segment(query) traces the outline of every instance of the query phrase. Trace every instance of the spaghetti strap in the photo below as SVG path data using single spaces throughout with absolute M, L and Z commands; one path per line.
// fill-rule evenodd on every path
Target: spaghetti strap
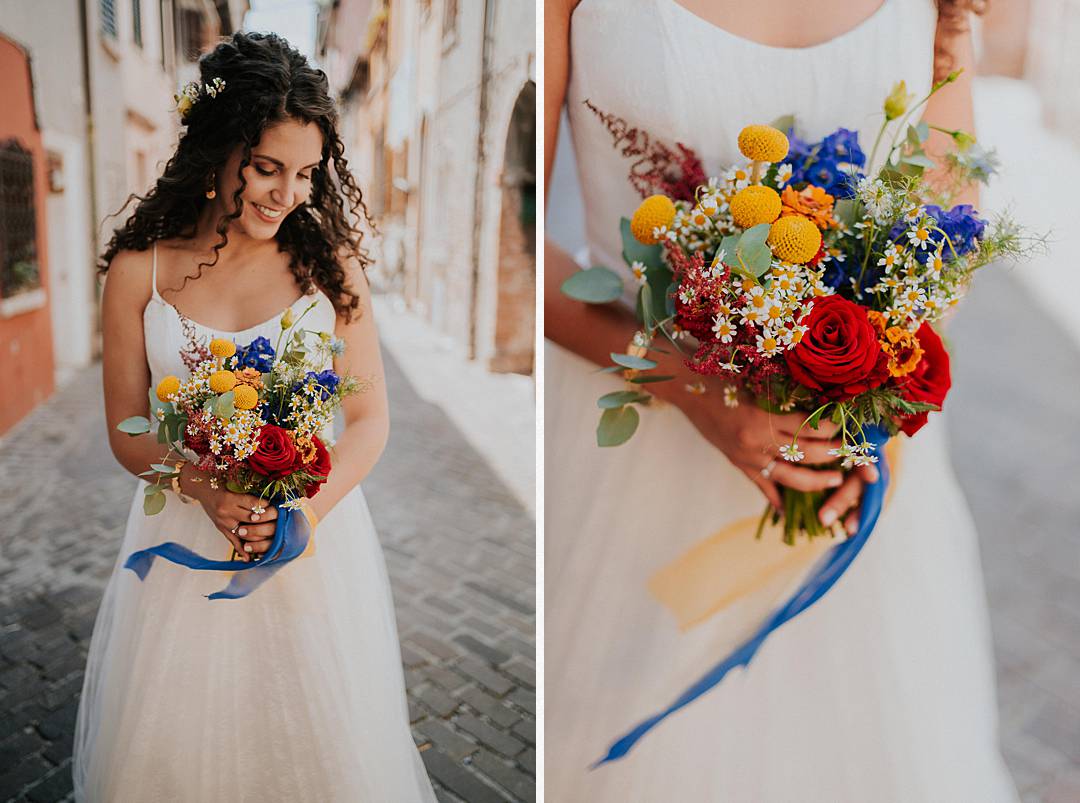
M 155 240 L 152 246 L 152 298 L 156 299 L 160 301 L 164 301 L 158 291 L 156 278 L 157 270 L 157 244 Z

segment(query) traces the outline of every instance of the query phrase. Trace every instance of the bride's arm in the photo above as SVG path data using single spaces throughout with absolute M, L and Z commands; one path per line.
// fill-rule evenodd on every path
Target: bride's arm
M 721 381 L 691 373 L 678 353 L 671 349 L 669 354 L 650 354 L 659 363 L 658 372 L 676 377 L 673 381 L 653 384 L 649 390 L 682 410 L 698 430 L 759 488 L 766 498 L 776 509 L 783 509 L 777 483 L 799 490 L 814 491 L 837 487 L 843 479 L 839 471 L 818 471 L 777 460 L 779 447 L 790 440 L 805 418 L 798 414 L 773 416 L 747 402 L 732 410 L 721 403 Z M 560 292 L 560 286 L 577 268 L 569 254 L 547 239 L 544 256 L 544 303 L 545 337 L 599 365 L 610 364 L 610 352 L 624 353 L 637 325 L 632 313 L 618 305 L 592 305 L 574 301 Z M 545 13 L 545 188 L 549 187 L 561 115 L 569 74 L 570 16 L 578 0 L 546 0 Z M 800 437 L 807 464 L 833 462 L 827 451 L 839 447 L 833 424 L 824 421 L 818 431 L 804 430 Z M 848 490 L 832 504 L 840 514 L 859 497 Z M 703 381 L 711 390 L 703 395 L 689 394 L 685 385 Z M 770 478 L 762 477 L 761 470 L 770 463 L 775 464 Z
M 357 262 L 353 261 L 346 268 L 351 290 L 360 297 L 360 306 L 349 323 L 339 314 L 334 334 L 345 341 L 345 352 L 334 360 L 334 370 L 341 376 L 354 375 L 369 387 L 363 392 L 346 397 L 341 407 L 347 425 L 331 452 L 333 465 L 327 481 L 309 503 L 319 517 L 324 517 L 349 491 L 363 480 L 376 464 L 385 447 L 389 433 L 389 409 L 382 362 L 368 282 Z
M 962 70 L 956 81 L 944 87 L 928 101 L 922 119 L 931 125 L 950 130 L 961 130 L 975 137 L 974 113 L 972 91 L 976 70 L 972 37 L 969 20 L 968 28 L 961 31 L 949 30 L 943 25 L 939 25 L 936 34 L 935 49 L 940 49 L 951 56 L 951 70 Z M 932 130 L 926 145 L 927 154 L 940 163 L 944 154 L 952 149 L 951 137 L 940 131 Z M 953 199 L 955 204 L 967 203 L 977 206 L 979 199 L 978 184 L 971 183 Z
M 118 431 L 115 426 L 129 417 L 149 416 L 148 389 L 151 381 L 144 341 L 142 314 L 151 296 L 150 252 L 122 251 L 113 259 L 106 277 L 102 298 L 103 376 L 105 409 L 109 443 L 114 456 L 127 471 L 134 475 L 147 471 L 151 463 L 160 463 L 168 452 L 168 445 L 158 444 L 156 434 L 152 433 L 134 437 Z
M 121 251 L 111 262 L 105 283 L 102 301 L 103 359 L 103 380 L 109 445 L 118 462 L 133 475 L 147 471 L 151 464 L 162 463 L 169 453 L 168 445 L 158 443 L 155 433 L 132 436 L 121 432 L 115 427 L 129 417 L 149 415 L 148 390 L 151 380 L 145 347 L 143 314 L 152 294 L 150 252 Z M 209 483 L 195 481 L 197 474 L 189 463 L 184 463 L 179 480 L 180 490 L 198 500 L 215 526 L 237 551 L 243 551 L 244 542 L 233 530 L 238 524 L 251 522 L 251 508 L 260 501 L 253 497 L 212 488 Z M 261 517 L 264 524 L 276 518 L 276 512 L 272 509 Z

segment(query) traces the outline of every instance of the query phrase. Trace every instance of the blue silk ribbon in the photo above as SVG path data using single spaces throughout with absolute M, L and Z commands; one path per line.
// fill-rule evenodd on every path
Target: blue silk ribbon
M 833 547 L 824 555 L 793 595 L 770 615 L 753 635 L 678 696 L 668 707 L 643 721 L 612 744 L 604 757 L 594 764 L 593 768 L 624 757 L 644 735 L 673 713 L 685 707 L 720 683 L 732 668 L 741 666 L 746 667 L 770 634 L 806 610 L 825 595 L 850 566 L 867 541 L 877 522 L 883 506 L 889 478 L 889 470 L 885 456 L 884 445 L 890 435 L 882 428 L 871 424 L 863 429 L 866 441 L 872 445 L 871 452 L 879 458 L 879 480 L 864 489 L 858 529 L 854 535 Z
M 210 600 L 243 598 L 259 587 L 285 565 L 305 552 L 313 531 L 313 526 L 303 512 L 295 509 L 279 507 L 273 539 L 264 557 L 258 561 L 247 562 L 238 560 L 226 561 L 210 560 L 175 542 L 167 542 L 131 554 L 123 566 L 134 571 L 143 581 L 157 556 L 191 569 L 207 571 L 227 571 L 235 572 L 224 590 L 207 595 Z

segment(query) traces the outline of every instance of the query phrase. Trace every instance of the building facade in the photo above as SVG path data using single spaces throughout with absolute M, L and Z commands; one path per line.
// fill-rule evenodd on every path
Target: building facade
M 52 0 L 45 5 L 16 0 L 0 0 L 0 39 L 5 113 L 0 120 L 0 143 L 12 145 L 0 155 L 2 178 L 0 221 L 0 370 L 19 381 L 0 383 L 0 435 L 49 394 L 68 372 L 88 364 L 99 352 L 97 256 L 122 219 L 118 215 L 130 195 L 147 191 L 174 147 L 179 129 L 172 97 L 181 84 L 195 75 L 197 57 L 220 36 L 238 27 L 248 6 L 245 0 Z
M 383 3 L 370 0 L 342 0 L 322 12 L 319 49 L 334 88 L 341 98 L 348 153 L 380 226 L 378 265 L 372 274 L 383 287 L 398 293 L 466 353 L 494 370 L 531 373 L 534 359 L 535 227 L 535 6 L 526 0 L 393 0 Z

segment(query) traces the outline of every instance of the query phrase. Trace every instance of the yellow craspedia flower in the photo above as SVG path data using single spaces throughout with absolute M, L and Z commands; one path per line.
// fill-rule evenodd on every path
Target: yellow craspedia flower
M 248 385 L 237 385 L 233 388 L 234 394 L 234 405 L 237 409 L 244 410 L 250 410 L 257 406 L 259 400 L 258 393 L 254 388 Z
M 780 218 L 772 224 L 768 238 L 768 244 L 772 247 L 774 254 L 778 259 L 795 264 L 806 264 L 817 254 L 822 242 L 821 232 L 815 224 L 804 217 L 792 215 Z
M 654 234 L 654 229 L 671 225 L 676 213 L 676 209 L 672 200 L 663 195 L 653 195 L 642 201 L 631 220 L 631 231 L 636 240 L 644 244 L 651 245 L 655 244 L 659 241 Z
M 752 185 L 741 189 L 730 201 L 730 212 L 735 223 L 741 228 L 748 229 L 756 225 L 764 223 L 771 223 L 779 217 L 782 207 L 781 198 L 777 192 L 768 186 Z
M 234 389 L 237 384 L 237 377 L 233 371 L 224 370 L 212 373 L 209 379 L 210 389 L 215 393 L 221 394 L 226 393 Z
M 765 125 L 751 125 L 742 129 L 738 137 L 738 146 L 740 151 L 745 157 L 754 161 L 779 162 L 787 155 L 789 148 L 788 138 L 783 132 L 771 126 Z
M 158 399 L 163 402 L 169 401 L 178 391 L 180 387 L 180 380 L 175 376 L 170 375 L 162 379 L 156 387 L 156 394 Z
M 236 352 L 236 345 L 232 341 L 222 338 L 217 338 L 212 340 L 209 347 L 212 355 L 219 358 L 227 358 L 233 356 Z

